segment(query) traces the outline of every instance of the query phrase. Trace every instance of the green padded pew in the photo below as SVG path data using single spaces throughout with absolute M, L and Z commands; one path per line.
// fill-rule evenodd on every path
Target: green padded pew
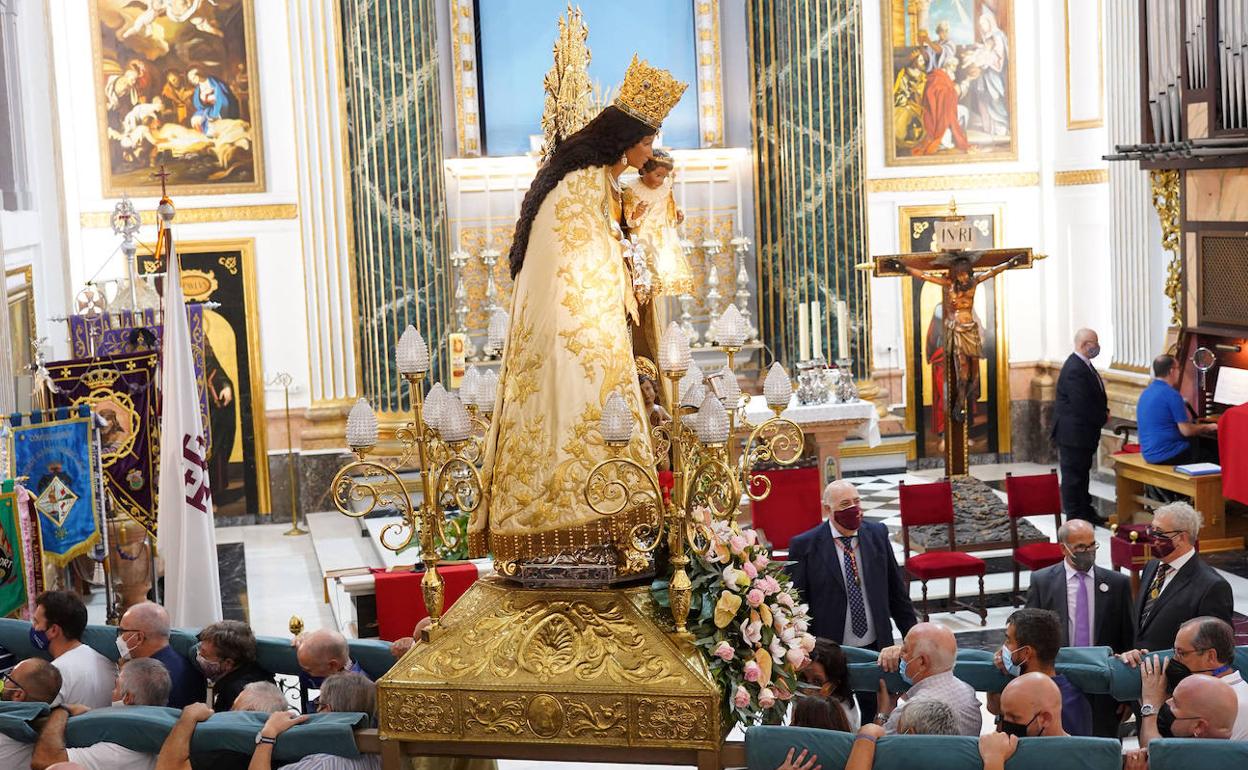
M 257 637 L 258 664 L 272 673 L 298 675 L 300 668 L 289 638 L 275 637 Z M 348 640 L 351 655 L 374 680 L 384 674 L 394 662 L 388 641 L 368 640 Z M 22 620 L 0 618 L 0 646 L 10 650 L 20 659 L 31 657 L 51 658 L 47 653 L 36 650 L 29 642 L 30 622 Z M 117 627 L 104 625 L 88 625 L 83 636 L 83 642 L 111 660 L 115 661 L 120 657 L 116 646 Z M 198 629 L 172 629 L 170 637 L 170 647 L 194 662 Z
M 1192 768 L 1227 769 L 1248 767 L 1248 741 L 1208 740 L 1185 738 L 1161 738 L 1149 742 L 1149 770 L 1192 770 Z
M 143 753 L 156 754 L 179 718 L 179 710 L 159 707 L 126 707 L 98 709 L 69 719 L 66 728 L 66 747 L 71 748 L 87 747 L 101 742 L 115 743 Z M 359 713 L 323 713 L 310 716 L 307 722 L 290 728 L 279 737 L 275 749 L 277 759 L 284 762 L 294 761 L 310 754 L 331 754 L 352 758 L 361 756 L 354 737 L 354 730 L 369 727 L 369 716 Z M 215 715 L 197 726 L 192 738 L 191 753 L 226 750 L 249 754 L 255 749 L 255 738 L 269 715 L 257 712 L 229 712 Z M 39 703 L 0 703 L 0 732 L 22 742 L 34 743 L 38 735 L 30 723 L 48 713 L 48 705 Z
M 780 766 L 790 748 L 812 752 L 824 768 L 840 768 L 847 762 L 854 740 L 854 734 L 808 728 L 759 726 L 746 730 L 747 767 L 751 770 L 773 770 Z M 878 741 L 872 770 L 971 770 L 982 767 L 977 738 L 965 736 L 906 736 L 887 736 Z M 1017 752 L 1006 764 L 1006 770 L 1122 770 L 1121 744 L 1115 740 L 1106 738 L 1069 737 L 1065 738 L 1029 738 L 1020 740 Z

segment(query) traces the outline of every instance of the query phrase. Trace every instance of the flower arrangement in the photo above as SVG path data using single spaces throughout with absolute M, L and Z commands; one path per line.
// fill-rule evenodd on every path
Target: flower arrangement
M 728 728 L 739 724 L 779 723 L 797 687 L 798 671 L 808 663 L 816 638 L 808 632 L 809 612 L 780 564 L 770 559 L 769 548 L 754 529 L 721 520 L 713 520 L 709 511 L 701 508 L 694 511 L 704 525 L 705 549 L 693 552 L 687 569 L 693 586 L 688 627 L 724 697 L 723 710 Z M 667 607 L 667 580 L 659 580 L 651 586 L 657 601 Z

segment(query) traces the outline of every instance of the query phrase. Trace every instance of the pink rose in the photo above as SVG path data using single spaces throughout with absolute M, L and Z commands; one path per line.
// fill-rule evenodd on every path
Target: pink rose
M 789 664 L 795 668 L 800 668 L 804 663 L 806 659 L 806 652 L 799 646 L 789 649 L 785 657 Z
M 713 654 L 717 657 L 726 662 L 733 660 L 735 656 L 735 651 L 728 641 L 721 641 L 715 649 Z
M 744 672 L 744 677 L 747 682 L 757 682 L 761 675 L 761 670 L 759 666 L 755 661 L 751 660 L 745 665 Z
M 759 644 L 761 640 L 761 634 L 762 624 L 761 620 L 755 621 L 748 620 L 742 621 L 741 628 L 742 636 L 744 641 L 751 646 Z
M 745 538 L 748 545 L 753 546 L 757 544 L 758 540 L 756 531 L 751 528 L 743 530 L 743 535 Z
M 741 570 L 752 580 L 758 577 L 758 573 L 757 569 L 752 562 L 747 561 L 743 563 Z
M 758 570 L 761 571 L 766 569 L 770 562 L 770 561 L 766 553 L 760 553 L 753 559 L 753 563 Z
M 734 555 L 738 555 L 742 553 L 747 546 L 747 542 L 745 537 L 741 535 L 733 535 L 729 540 L 729 545 Z
M 764 578 L 765 585 L 764 590 L 768 595 L 776 594 L 782 590 L 779 582 L 774 576 L 769 575 Z
M 751 696 L 744 686 L 739 685 L 734 694 L 733 703 L 738 708 L 745 708 L 749 706 L 751 701 Z
M 788 608 L 794 608 L 794 600 L 791 594 L 787 591 L 784 591 L 777 594 L 776 601 L 780 604 Z
M 764 602 L 765 596 L 761 590 L 753 589 L 748 592 L 746 599 L 750 606 L 757 607 Z
M 813 634 L 803 633 L 800 638 L 800 646 L 805 652 L 810 653 L 816 647 L 816 638 Z
M 769 688 L 765 687 L 760 690 L 758 699 L 760 707 L 765 708 L 770 708 L 775 705 L 776 698 L 774 692 Z

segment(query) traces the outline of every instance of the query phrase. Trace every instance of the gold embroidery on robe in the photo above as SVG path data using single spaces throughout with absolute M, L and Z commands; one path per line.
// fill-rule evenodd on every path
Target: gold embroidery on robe
M 631 280 L 611 225 L 614 196 L 607 168 L 597 167 L 569 173 L 544 200 L 534 220 L 524 264 L 513 289 L 512 319 L 500 374 L 501 382 L 483 465 L 484 495 L 469 524 L 470 551 L 475 557 L 490 552 L 496 560 L 517 561 L 600 545 L 622 545 L 639 517 L 598 515 L 584 500 L 583 487 L 591 469 L 610 455 L 597 426 L 604 404 L 613 391 L 622 394 L 642 426 L 642 403 L 633 360 L 632 330 L 626 309 L 636 307 Z M 639 428 L 626 452 L 647 467 L 653 464 L 649 435 Z

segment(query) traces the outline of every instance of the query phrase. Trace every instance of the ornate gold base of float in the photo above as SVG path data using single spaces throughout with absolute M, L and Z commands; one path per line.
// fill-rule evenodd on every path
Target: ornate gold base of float
M 512 749 L 496 756 L 512 756 L 518 744 L 538 744 L 552 748 L 718 751 L 723 739 L 720 694 L 699 652 L 689 643 L 669 633 L 671 617 L 651 599 L 648 586 L 622 589 L 526 589 L 493 577 L 476 582 L 443 617 L 438 632 L 426 643 L 416 644 L 379 682 L 380 737 L 385 741 L 443 744 L 455 742 L 504 744 Z M 405 748 L 405 753 L 422 754 L 420 746 Z

